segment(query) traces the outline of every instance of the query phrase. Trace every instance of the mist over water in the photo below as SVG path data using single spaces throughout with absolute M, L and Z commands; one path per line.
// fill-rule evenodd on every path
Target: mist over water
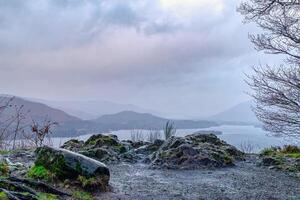
M 176 136 L 182 137 L 187 135 L 192 134 L 200 130 L 207 130 L 220 131 L 223 133 L 220 135 L 218 137 L 240 149 L 242 145 L 251 146 L 251 150 L 253 153 L 257 153 L 263 149 L 267 147 L 274 146 L 282 146 L 286 144 L 300 144 L 300 141 L 295 139 L 291 139 L 280 137 L 275 137 L 270 135 L 265 131 L 258 127 L 250 126 L 241 126 L 223 125 L 223 126 L 201 129 L 177 129 Z M 71 139 L 87 140 L 87 139 L 94 134 L 90 134 L 72 138 L 66 138 L 56 137 L 52 139 L 53 143 L 53 146 L 58 147 L 62 145 L 65 142 Z M 121 130 L 117 131 L 113 131 L 109 133 L 103 133 L 106 134 L 112 134 L 117 135 L 119 140 L 131 140 L 131 135 L 133 131 L 131 130 Z M 148 135 L 151 132 L 148 130 L 137 130 L 144 135 L 144 139 L 146 140 Z

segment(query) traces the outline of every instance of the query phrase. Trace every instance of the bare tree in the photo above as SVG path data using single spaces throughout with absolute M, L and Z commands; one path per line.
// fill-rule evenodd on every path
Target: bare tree
M 258 51 L 263 51 L 270 54 L 283 54 L 286 58 L 284 61 L 287 66 L 271 67 L 267 66 L 263 67 L 254 67 L 254 74 L 248 76 L 248 83 L 255 92 L 251 95 L 255 98 L 256 105 L 254 109 L 258 119 L 262 121 L 266 130 L 279 134 L 283 134 L 291 136 L 300 136 L 300 0 L 250 0 L 241 4 L 238 10 L 241 14 L 245 16 L 245 22 L 255 22 L 263 31 L 262 33 L 249 36 Z
M 43 123 L 39 123 L 33 120 L 32 119 L 33 123 L 31 126 L 32 133 L 34 134 L 32 137 L 34 141 L 35 146 L 38 147 L 42 146 L 43 145 L 45 140 L 47 137 L 50 138 L 50 136 L 52 133 L 51 129 L 59 123 L 55 122 L 50 121 L 52 120 L 45 119 Z
M 250 0 L 249 1 L 242 3 L 238 9 L 241 14 L 245 16 L 245 22 L 255 22 L 263 31 L 262 33 L 254 35 L 250 35 L 250 39 L 254 44 L 257 50 L 261 51 L 262 50 L 267 53 L 274 54 L 280 54 L 287 55 L 287 61 L 291 64 L 297 64 L 299 67 L 300 51 L 300 0 Z
M 14 125 L 12 129 L 12 149 L 16 149 L 16 140 L 19 139 L 24 139 L 20 137 L 23 135 L 24 135 L 25 129 L 27 125 L 24 121 L 26 120 L 26 117 L 29 112 L 30 111 L 25 112 L 24 109 L 24 105 L 19 105 L 21 106 L 15 105 L 14 106 L 13 105 L 14 109 L 13 119 Z

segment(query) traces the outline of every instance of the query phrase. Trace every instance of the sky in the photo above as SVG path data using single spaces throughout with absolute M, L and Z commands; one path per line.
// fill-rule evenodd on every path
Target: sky
M 85 0 L 8 0 L 0 0 L 0 93 L 59 101 L 66 100 L 107 100 L 120 103 L 133 104 L 167 114 L 172 117 L 199 118 L 212 115 L 251 98 L 245 93 L 249 90 L 244 81 L 245 77 L 244 73 L 251 73 L 251 66 L 274 61 L 266 55 L 256 52 L 248 38 L 249 33 L 255 33 L 258 29 L 252 24 L 243 24 L 241 15 L 235 11 L 239 2 L 235 0 Z

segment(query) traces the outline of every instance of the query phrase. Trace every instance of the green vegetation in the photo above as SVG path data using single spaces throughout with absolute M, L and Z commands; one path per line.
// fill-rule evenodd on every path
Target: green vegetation
M 1 163 L 0 164 L 0 175 L 3 176 L 8 176 L 10 171 L 9 166 L 7 163 L 3 162 Z
M 8 150 L 0 150 L 0 155 L 6 155 L 12 152 Z
M 59 198 L 55 195 L 47 193 L 39 193 L 39 195 L 38 200 L 59 200 Z
M 71 171 L 67 169 L 64 158 L 62 155 L 58 156 L 54 155 L 51 151 L 49 151 L 46 149 L 38 149 L 38 155 L 39 155 L 36 160 L 35 163 L 36 166 L 43 166 L 56 178 L 68 178 L 72 172 Z
M 291 145 L 287 145 L 282 148 L 278 147 L 274 147 L 266 148 L 259 154 L 262 156 L 269 156 L 284 157 L 284 156 L 292 158 L 300 158 L 300 148 L 296 146 Z
M 82 175 L 78 176 L 77 180 L 78 180 L 83 188 L 90 188 L 97 187 L 98 183 L 99 184 L 97 180 L 95 179 L 97 178 L 91 177 L 93 178 L 88 178 L 84 176 L 80 176 Z
M 231 156 L 227 155 L 225 155 L 224 158 L 224 163 L 225 165 L 229 165 L 233 164 L 234 160 Z
M 45 168 L 46 167 L 40 166 L 35 165 L 33 166 L 28 170 L 27 175 L 30 178 L 44 180 L 51 180 L 52 176 L 53 178 L 52 174 Z
M 268 164 L 266 165 L 271 165 L 276 167 L 276 168 L 281 170 L 293 172 L 300 173 L 300 167 L 295 160 L 300 158 L 300 148 L 296 146 L 291 145 L 287 145 L 281 148 L 279 147 L 272 147 L 264 149 L 260 154 L 261 158 L 262 156 Z
M 92 194 L 86 193 L 88 192 L 78 191 L 74 191 L 72 194 L 72 198 L 76 200 L 91 200 L 95 199 L 90 195 Z
M 8 196 L 7 195 L 5 192 L 0 192 L 0 200 L 9 200 Z

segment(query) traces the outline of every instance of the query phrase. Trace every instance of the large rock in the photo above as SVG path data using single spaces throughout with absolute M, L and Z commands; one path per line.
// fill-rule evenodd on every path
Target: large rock
M 213 134 L 194 134 L 184 137 L 171 137 L 160 147 L 158 151 L 151 155 L 151 165 L 156 168 L 184 169 L 191 169 L 210 168 L 231 166 L 234 165 L 234 159 L 243 159 L 243 153 L 232 146 L 221 140 Z
M 35 166 L 42 166 L 48 170 L 56 177 L 60 180 L 76 180 L 80 177 L 84 177 L 86 179 L 93 179 L 102 190 L 108 186 L 109 179 L 110 177 L 110 173 L 108 167 L 104 164 L 98 161 L 80 154 L 64 149 L 59 148 L 55 148 L 47 146 L 37 148 L 36 152 L 37 156 L 35 163 Z
M 133 162 L 137 161 L 136 157 L 133 151 L 131 151 L 133 148 L 132 143 L 128 142 L 120 142 L 117 137 L 118 136 L 112 135 L 108 135 L 98 134 L 90 137 L 86 142 L 75 140 L 71 140 L 63 144 L 62 148 L 68 149 L 97 160 L 106 163 L 115 163 L 120 161 Z

